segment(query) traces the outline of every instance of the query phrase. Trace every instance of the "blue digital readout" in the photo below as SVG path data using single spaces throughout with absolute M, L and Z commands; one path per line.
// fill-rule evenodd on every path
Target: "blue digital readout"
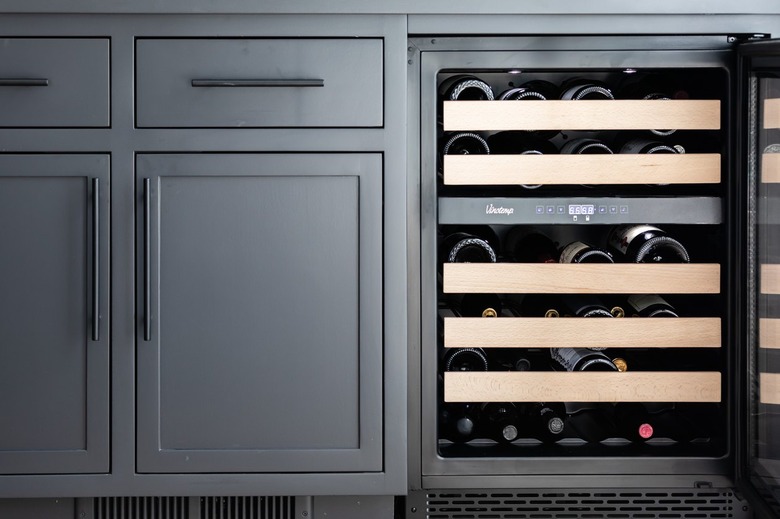
M 570 204 L 568 207 L 568 215 L 595 215 L 595 206 L 591 204 L 582 204 L 574 205 Z

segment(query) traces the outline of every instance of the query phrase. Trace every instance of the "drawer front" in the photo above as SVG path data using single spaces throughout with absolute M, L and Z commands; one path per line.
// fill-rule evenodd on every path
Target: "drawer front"
M 382 93 L 383 52 L 381 39 L 180 39 L 176 40 L 138 39 L 137 44 L 137 126 L 144 127 L 379 127 L 383 124 Z
M 0 40 L 0 127 L 106 127 L 110 125 L 109 90 L 109 40 L 105 38 L 8 38 Z

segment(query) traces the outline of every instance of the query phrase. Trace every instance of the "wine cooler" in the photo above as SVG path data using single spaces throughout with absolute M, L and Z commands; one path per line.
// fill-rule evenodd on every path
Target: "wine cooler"
M 453 38 L 416 40 L 420 151 L 420 292 L 419 483 L 429 517 L 744 517 L 760 510 L 747 505 L 754 494 L 769 507 L 780 498 L 780 230 L 780 75 L 780 48 L 774 42 L 714 36 L 683 38 Z M 685 504 L 673 497 L 689 491 Z

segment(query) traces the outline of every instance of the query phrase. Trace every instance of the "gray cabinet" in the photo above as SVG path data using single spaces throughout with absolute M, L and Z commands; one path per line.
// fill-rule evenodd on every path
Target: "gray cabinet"
M 0 474 L 60 473 L 101 473 L 109 470 L 109 408 L 108 257 L 109 159 L 107 155 L 0 155 L 0 342 Z
M 137 316 L 137 469 L 139 473 L 180 472 L 380 472 L 383 468 L 383 404 L 382 265 L 382 154 L 140 154 L 136 172 L 137 228 Z

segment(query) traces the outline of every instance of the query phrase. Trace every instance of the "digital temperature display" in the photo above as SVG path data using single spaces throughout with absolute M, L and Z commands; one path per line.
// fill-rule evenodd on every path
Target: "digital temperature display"
M 568 215 L 595 215 L 595 206 L 591 204 L 587 205 L 568 205 Z

